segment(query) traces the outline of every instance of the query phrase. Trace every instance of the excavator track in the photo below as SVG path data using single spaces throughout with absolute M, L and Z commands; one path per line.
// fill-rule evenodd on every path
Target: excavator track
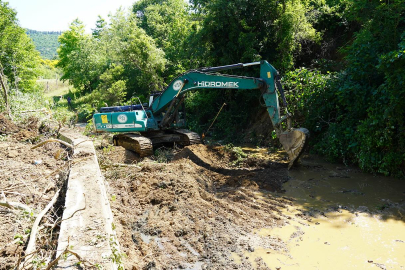
M 175 133 L 180 134 L 181 138 L 181 140 L 182 141 L 178 142 L 184 146 L 196 144 L 201 144 L 202 142 L 200 136 L 196 133 L 189 130 L 183 129 L 177 129 L 179 130 L 174 130 Z
M 200 137 L 197 133 L 184 129 L 181 129 L 168 132 L 159 131 L 153 132 L 146 132 L 141 135 L 129 133 L 114 135 L 113 139 L 114 145 L 123 147 L 126 149 L 131 150 L 137 153 L 140 157 L 144 157 L 148 156 L 153 155 L 153 146 L 157 147 L 166 143 L 177 143 L 184 146 L 201 143 Z
M 297 129 L 293 129 L 289 131 L 281 133 L 279 137 L 279 139 L 285 150 L 289 156 L 289 160 L 290 160 L 288 167 L 289 170 L 297 161 L 303 152 L 307 144 L 310 132 L 305 128 L 299 128 Z
M 123 147 L 126 149 L 131 150 L 137 153 L 140 157 L 144 157 L 148 156 L 153 155 L 153 146 L 152 141 L 148 138 L 144 137 L 144 136 L 132 133 L 125 133 L 127 134 L 122 134 L 114 135 L 113 139 L 114 145 Z

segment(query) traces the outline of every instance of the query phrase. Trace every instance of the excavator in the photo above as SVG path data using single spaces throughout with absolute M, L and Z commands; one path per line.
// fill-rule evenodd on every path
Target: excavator
M 138 98 L 140 104 L 123 106 L 102 107 L 99 112 L 93 115 L 93 122 L 97 132 L 120 132 L 113 136 L 113 144 L 138 153 L 140 157 L 153 155 L 153 149 L 167 143 L 174 143 L 184 146 L 202 143 L 200 136 L 196 133 L 186 129 L 186 124 L 184 100 L 187 92 L 208 89 L 216 90 L 225 89 L 238 89 L 257 90 L 261 91 L 265 106 L 269 115 L 277 136 L 284 149 L 288 153 L 290 169 L 299 157 L 309 137 L 309 131 L 304 128 L 291 128 L 291 115 L 287 110 L 287 104 L 280 80 L 280 76 L 277 70 L 266 61 L 262 60 L 257 62 L 236 64 L 214 67 L 208 67 L 187 71 L 176 78 L 161 92 L 152 92 L 149 98 L 149 103 L 142 104 Z M 218 72 L 233 69 L 242 68 L 260 65 L 260 77 L 254 77 L 238 76 L 220 73 Z M 285 111 L 283 117 L 280 113 L 279 99 L 277 89 L 284 103 Z

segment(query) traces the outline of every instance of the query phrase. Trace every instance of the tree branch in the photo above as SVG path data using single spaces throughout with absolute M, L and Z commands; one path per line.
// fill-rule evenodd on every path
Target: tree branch
M 42 142 L 32 147 L 31 150 L 32 150 L 41 146 L 47 143 L 54 142 L 58 142 L 64 145 L 69 148 L 73 149 L 74 148 L 73 145 L 70 144 L 61 140 L 55 139 L 49 139 L 47 140 Z
M 59 196 L 60 188 L 55 194 L 51 201 L 48 204 L 41 212 L 37 217 L 32 227 L 30 237 L 25 253 L 31 253 L 35 252 L 36 248 L 35 244 L 36 240 L 36 234 L 38 230 L 39 224 L 44 215 L 45 215 L 54 204 Z M 31 262 L 32 257 L 26 260 L 29 264 Z

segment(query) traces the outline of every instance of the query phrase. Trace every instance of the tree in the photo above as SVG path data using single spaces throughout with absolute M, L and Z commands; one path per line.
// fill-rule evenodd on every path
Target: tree
M 193 32 L 192 28 L 197 23 L 193 20 L 193 16 L 190 12 L 190 8 L 184 0 L 168 0 L 164 1 L 152 0 L 142 0 L 135 3 L 133 7 L 133 11 L 137 18 L 138 24 L 141 28 L 145 30 L 146 34 L 153 38 L 157 46 L 164 51 L 168 62 L 165 74 L 169 81 L 179 74 L 191 68 L 190 63 L 192 60 L 189 53 L 192 49 L 190 44 L 187 42 L 191 33 Z
M 405 143 L 403 134 L 405 129 L 404 98 L 404 60 L 405 6 L 403 0 L 393 1 L 374 1 L 362 0 L 350 2 L 345 15 L 349 23 L 354 23 L 359 27 L 352 39 L 346 41 L 346 45 L 338 51 L 343 54 L 345 67 L 330 80 L 326 89 L 319 89 L 311 99 L 312 103 L 308 105 L 309 116 L 307 120 L 307 127 L 317 131 L 313 133 L 316 144 L 313 149 L 333 160 L 342 160 L 348 163 L 356 163 L 366 171 L 405 176 L 405 162 L 404 164 Z
M 59 36 L 58 40 L 60 45 L 57 51 L 59 56 L 60 60 L 57 66 L 63 68 L 69 65 L 69 54 L 74 51 L 80 50 L 79 42 L 85 38 L 85 31 L 83 23 L 79 19 L 75 19 L 71 24 L 68 31 L 64 32 L 63 34 Z
M 88 35 L 84 33 L 84 26 L 79 20 L 75 20 L 71 25 L 69 31 L 63 33 L 59 38 L 60 46 L 58 52 L 60 59 L 58 66 L 62 68 L 64 72 L 62 79 L 68 80 L 77 88 L 87 92 L 91 92 L 96 89 L 100 90 L 99 84 L 117 89 L 122 93 L 142 95 L 147 95 L 151 91 L 159 90 L 163 85 L 163 81 L 160 76 L 165 68 L 166 59 L 163 51 L 157 48 L 153 39 L 146 34 L 144 30 L 137 26 L 136 17 L 132 14 L 127 15 L 120 9 L 110 17 L 111 21 L 108 27 L 100 16 L 97 24 L 97 28 L 93 30 L 93 35 Z M 123 67 L 122 76 L 116 82 L 121 81 L 115 85 L 113 77 L 107 84 L 103 76 L 115 66 Z M 107 88 L 101 92 L 107 93 Z
M 161 75 L 165 68 L 166 61 L 164 52 L 156 46 L 155 41 L 143 30 L 137 24 L 135 15 L 131 14 L 125 15 L 124 11 L 119 10 L 110 17 L 111 21 L 109 27 L 104 30 L 100 38 L 101 43 L 102 43 L 111 63 L 121 64 L 125 70 L 123 74 L 126 78 L 129 97 L 133 95 L 147 95 L 152 91 L 160 90 L 163 86 L 163 82 Z
M 218 65 L 241 62 L 248 62 L 266 59 L 282 70 L 291 69 L 294 65 L 294 57 L 300 50 L 300 44 L 306 40 L 318 40 L 319 36 L 314 29 L 306 16 L 309 9 L 305 0 L 290 0 L 276 1 L 262 0 L 252 1 L 242 0 L 228 1 L 224 0 L 204 1 L 192 1 L 197 11 L 204 14 L 203 27 L 198 37 L 200 42 L 205 48 L 203 57 L 208 60 L 208 65 Z
M 35 79 L 37 75 L 37 67 L 39 63 L 39 54 L 35 49 L 33 42 L 26 34 L 24 29 L 19 26 L 16 16 L 16 12 L 8 6 L 8 3 L 0 0 L 0 78 L 3 98 L 6 104 L 6 111 L 10 111 L 9 106 L 8 91 L 10 87 L 18 90 L 29 91 L 33 89 L 35 83 Z
M 104 29 L 106 27 L 107 23 L 104 18 L 102 18 L 99 14 L 98 16 L 98 20 L 96 22 L 96 28 L 92 29 L 92 33 L 93 37 L 97 39 L 98 38 L 100 37 L 101 33 Z
M 106 56 L 101 49 L 99 43 L 89 35 L 85 34 L 84 30 L 84 26 L 82 22 L 77 19 L 71 23 L 69 31 L 64 32 L 59 38 L 60 46 L 58 50 L 58 54 L 60 59 L 56 67 L 61 67 L 64 73 L 61 79 L 64 80 L 69 80 L 74 87 L 86 91 L 92 91 L 97 87 L 99 76 L 106 68 Z
M 122 65 L 118 65 L 112 64 L 109 69 L 106 70 L 100 77 L 100 83 L 96 90 L 92 93 L 93 99 L 99 105 L 104 105 L 106 102 L 109 106 L 118 105 L 125 101 L 126 93 L 126 84 L 127 82 L 123 76 L 124 68 Z

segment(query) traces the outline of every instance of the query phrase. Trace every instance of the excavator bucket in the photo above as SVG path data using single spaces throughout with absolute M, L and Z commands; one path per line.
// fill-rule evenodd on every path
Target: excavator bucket
M 282 132 L 279 137 L 279 139 L 285 150 L 288 153 L 290 162 L 289 161 L 288 169 L 290 169 L 296 162 L 302 153 L 305 147 L 308 140 L 310 134 L 308 130 L 304 128 L 299 128 L 297 129 L 292 129 L 289 131 Z

